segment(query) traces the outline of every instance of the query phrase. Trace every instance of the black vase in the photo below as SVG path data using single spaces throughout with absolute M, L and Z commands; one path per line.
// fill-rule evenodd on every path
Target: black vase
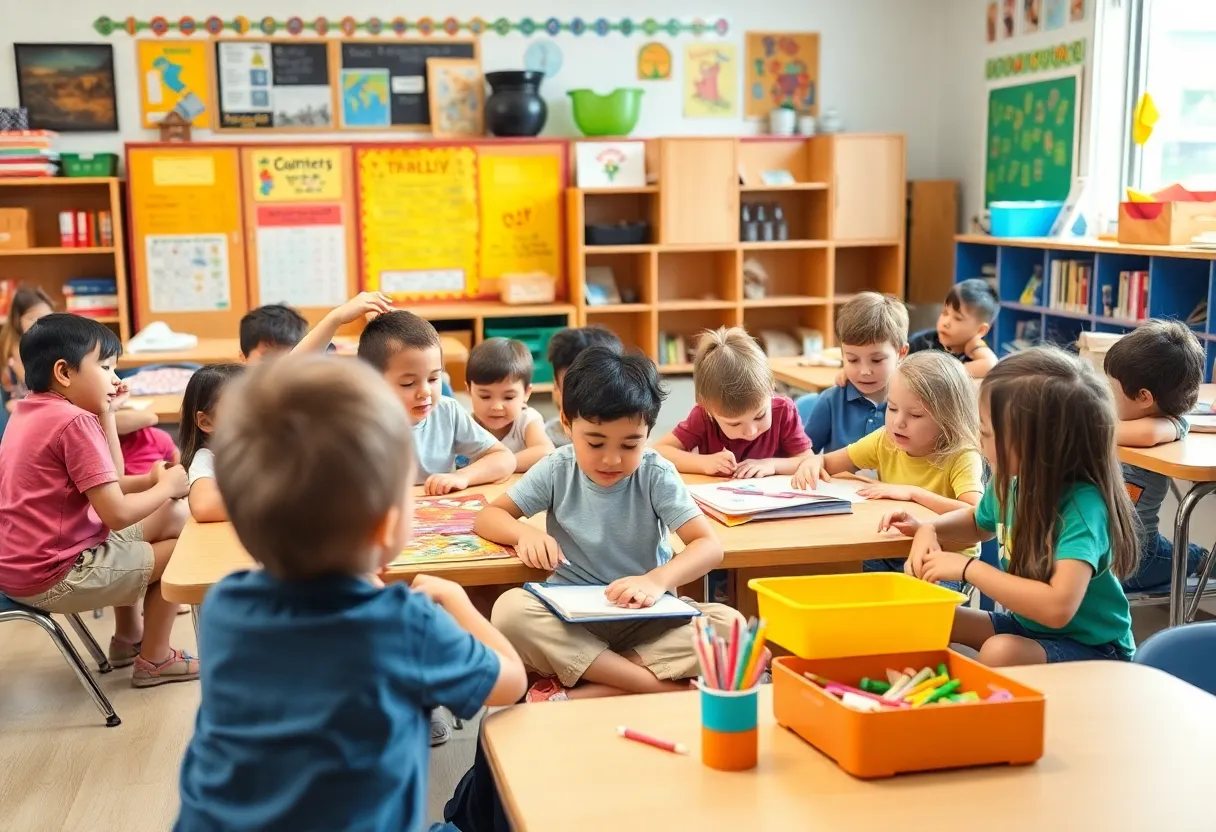
M 485 77 L 491 88 L 491 94 L 485 102 L 485 115 L 486 127 L 491 134 L 502 137 L 530 137 L 538 135 L 544 127 L 547 117 L 547 105 L 539 93 L 539 87 L 545 73 L 534 71 L 499 71 L 487 73 Z

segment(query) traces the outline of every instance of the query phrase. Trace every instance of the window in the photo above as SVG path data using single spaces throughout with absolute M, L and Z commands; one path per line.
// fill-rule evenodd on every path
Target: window
M 1142 190 L 1154 190 L 1179 181 L 1192 189 L 1216 189 L 1216 15 L 1216 3 L 1205 0 L 1143 0 L 1139 45 L 1139 87 L 1131 100 L 1133 106 L 1143 91 L 1152 96 L 1160 115 L 1152 136 L 1145 146 L 1134 150 L 1130 184 Z

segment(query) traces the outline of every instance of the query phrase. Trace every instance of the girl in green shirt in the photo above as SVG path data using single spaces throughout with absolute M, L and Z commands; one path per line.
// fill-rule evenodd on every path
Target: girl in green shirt
M 904 511 L 884 517 L 883 526 L 914 537 L 905 571 L 930 582 L 965 580 L 998 602 L 1007 612 L 991 613 L 964 607 L 957 608 L 951 639 L 979 650 L 979 659 L 990 667 L 1092 659 L 1130 659 L 1134 652 L 1130 610 L 1119 581 L 1135 573 L 1139 552 L 1130 502 L 1123 485 L 1114 442 L 1116 415 L 1108 384 L 1083 361 L 1056 348 L 1035 348 L 1000 361 L 983 382 L 980 392 L 980 433 L 982 450 L 994 473 L 978 506 L 945 513 L 936 522 L 921 524 Z M 1000 545 L 1000 569 L 942 548 L 939 539 L 960 548 L 996 536 Z

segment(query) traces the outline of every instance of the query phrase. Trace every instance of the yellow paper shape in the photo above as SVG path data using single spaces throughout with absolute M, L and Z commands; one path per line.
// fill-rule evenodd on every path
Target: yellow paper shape
M 1141 146 L 1145 144 L 1152 134 L 1155 125 L 1159 119 L 1159 113 L 1150 94 L 1146 92 L 1139 99 L 1135 107 L 1133 115 L 1132 136 L 1134 143 Z
M 1157 201 L 1150 195 L 1129 187 L 1126 190 L 1127 197 L 1129 202 L 1149 203 Z

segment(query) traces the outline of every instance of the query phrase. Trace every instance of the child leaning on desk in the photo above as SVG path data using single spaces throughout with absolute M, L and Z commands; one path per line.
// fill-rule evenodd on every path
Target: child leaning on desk
M 215 480 L 214 455 L 208 444 L 217 424 L 217 414 L 221 396 L 230 382 L 245 371 L 247 365 L 235 363 L 205 365 L 192 375 L 184 392 L 179 420 L 179 440 L 181 451 L 181 462 L 188 473 L 189 487 L 188 503 L 193 519 L 198 522 L 223 522 L 229 518 Z
M 421 829 L 426 817 L 429 749 L 426 728 L 430 711 L 440 704 L 469 719 L 483 706 L 517 702 L 527 684 L 524 668 L 509 642 L 478 614 L 458 584 L 425 575 L 386 587 L 375 577 L 407 543 L 411 529 L 413 458 L 409 425 L 400 402 L 370 368 L 338 358 L 295 356 L 252 370 L 223 402 L 213 445 L 219 486 L 242 544 L 263 568 L 227 576 L 210 591 L 202 608 L 199 637 L 209 650 L 196 729 L 181 766 L 179 830 Z
M 655 450 L 684 473 L 741 478 L 752 478 L 795 473 L 803 461 L 812 455 L 811 445 L 790 399 L 773 395 L 774 379 L 766 356 L 755 340 L 742 328 L 721 328 L 701 333 L 694 361 L 695 406 L 687 417 L 673 431 L 656 442 Z
M 609 347 L 594 347 L 583 352 L 565 374 L 561 417 L 573 443 L 544 457 L 507 492 L 477 514 L 475 532 L 492 541 L 513 546 L 525 565 L 554 572 L 550 580 L 563 584 L 606 585 L 608 601 L 631 608 L 650 607 L 662 595 L 701 578 L 722 561 L 723 548 L 672 465 L 645 445 L 665 395 L 653 362 L 638 353 L 623 354 Z M 685 689 L 678 681 L 697 675 L 692 623 L 684 619 L 645 619 L 640 621 L 566 624 L 523 588 L 512 588 L 497 599 L 491 619 L 518 650 L 526 666 L 546 677 L 529 690 L 528 701 L 537 701 Z M 729 607 L 711 603 L 695 605 L 721 634 L 742 618 Z M 519 521 L 547 511 L 546 533 Z M 673 558 L 667 536 L 673 528 L 686 546 Z
M 902 511 L 884 517 L 883 526 L 914 537 L 906 571 L 927 581 L 966 581 L 1002 605 L 1006 612 L 986 612 L 964 607 L 956 608 L 951 640 L 979 650 L 979 659 L 991 667 L 1093 659 L 1130 659 L 1134 652 L 1129 605 L 1119 580 L 1135 573 L 1138 551 L 1132 506 L 1122 482 L 1114 444 L 1116 416 L 1109 385 L 1079 358 L 1053 348 L 1034 348 L 1002 360 L 985 379 L 980 390 L 980 435 L 985 457 L 993 468 L 992 478 L 977 508 L 958 509 L 924 525 Z M 969 544 L 995 536 L 1000 546 L 1000 568 L 941 548 L 952 542 Z

